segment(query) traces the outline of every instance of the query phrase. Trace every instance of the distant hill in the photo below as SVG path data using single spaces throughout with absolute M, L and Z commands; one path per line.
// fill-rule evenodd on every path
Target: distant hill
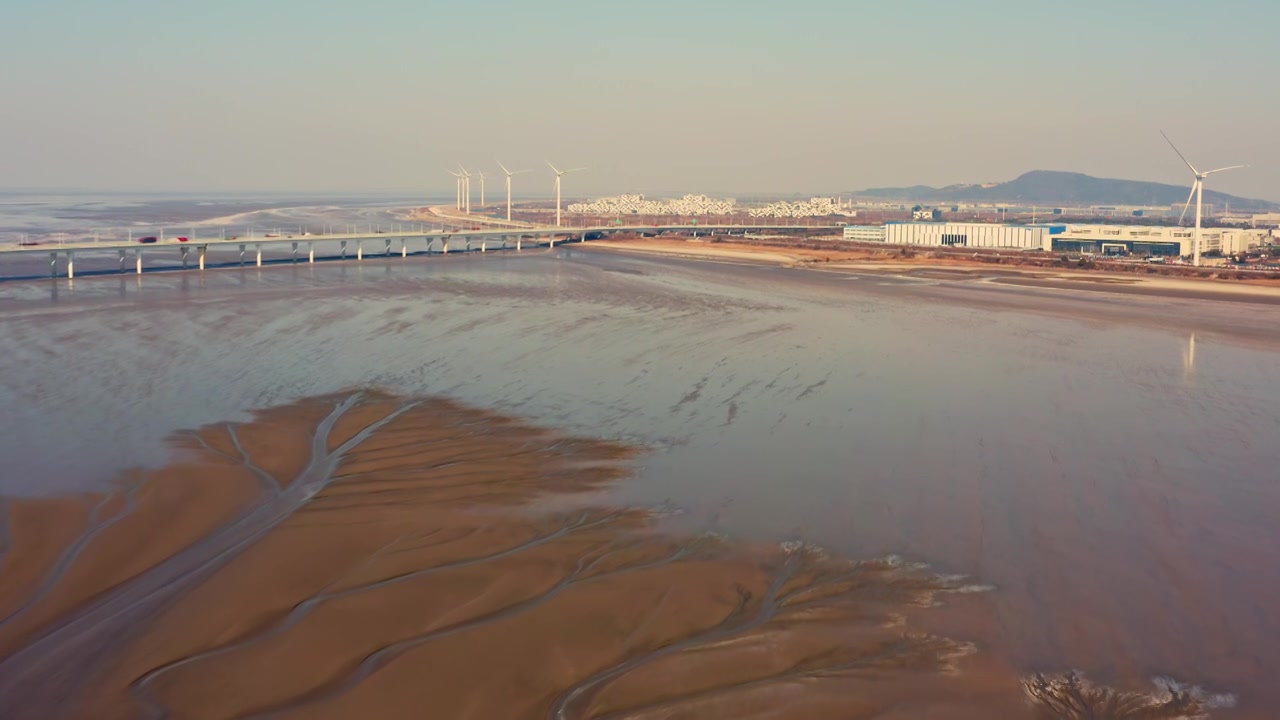
M 1028 172 L 1013 180 L 986 187 L 979 185 L 956 185 L 939 188 L 920 186 L 897 188 L 875 188 L 852 193 L 858 198 L 918 202 L 1015 203 L 1023 205 L 1036 204 L 1044 206 L 1118 205 L 1129 206 L 1168 206 L 1185 203 L 1191 185 L 1172 185 L 1152 182 L 1098 178 L 1080 173 L 1038 170 Z M 1233 210 L 1265 210 L 1280 209 L 1280 203 L 1233 196 L 1205 188 L 1204 202 L 1221 206 L 1228 202 Z

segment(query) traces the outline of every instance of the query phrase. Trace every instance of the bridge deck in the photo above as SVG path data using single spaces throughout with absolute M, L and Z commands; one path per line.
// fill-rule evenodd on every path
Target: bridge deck
M 252 247 L 252 264 L 259 266 L 281 261 L 277 258 L 264 257 L 264 252 L 288 243 L 292 254 L 288 261 L 298 262 L 300 249 L 308 263 L 317 262 L 316 243 L 343 245 L 342 259 L 354 248 L 354 259 L 363 260 L 365 242 L 383 240 L 370 249 L 369 257 L 398 250 L 403 257 L 421 252 L 409 249 L 410 241 L 425 241 L 428 253 L 437 239 L 441 240 L 441 252 L 448 253 L 451 239 L 466 242 L 466 250 L 475 250 L 472 240 L 481 240 L 480 251 L 486 250 L 485 241 L 503 240 L 503 249 L 510 249 L 509 242 L 514 239 L 517 250 L 524 239 L 532 245 L 555 244 L 557 237 L 583 239 L 589 234 L 742 231 L 808 231 L 832 229 L 837 226 L 793 225 L 711 225 L 627 226 L 615 225 L 583 228 L 546 228 L 410 231 L 314 235 L 301 233 L 292 235 L 215 238 L 192 237 L 183 242 L 173 238 L 157 242 L 119 241 L 0 246 L 0 258 L 13 257 L 13 264 L 0 264 L 0 281 L 6 269 L 17 270 L 6 279 L 34 278 L 44 274 L 32 267 L 33 255 L 48 254 L 48 276 L 58 276 L 61 259 L 67 279 L 76 277 L 77 253 L 84 260 L 101 262 L 101 255 L 113 252 L 119 255 L 119 268 L 110 272 L 127 272 L 125 263 L 129 250 L 133 251 L 133 272 L 140 275 L 144 272 L 144 256 L 152 256 L 152 270 L 186 270 L 192 255 L 189 250 L 195 247 L 196 270 L 205 270 L 210 264 L 227 265 L 207 256 L 210 249 L 239 249 L 239 264 L 244 265 Z M 175 248 L 180 249 L 181 266 L 165 266 L 165 254 Z M 89 272 L 96 275 L 107 271 L 100 268 Z M 152 249 L 164 251 L 150 254 Z
M 271 237 L 261 236 L 222 238 L 204 238 L 192 237 L 184 242 L 171 238 L 153 243 L 141 243 L 137 241 L 113 241 L 0 246 L 0 255 L 27 253 L 60 253 L 182 247 L 207 247 L 268 245 L 284 243 L 358 241 L 397 239 L 478 238 L 526 237 L 543 238 L 558 236 L 580 236 L 585 233 L 728 231 L 762 231 L 766 230 L 805 231 L 832 229 L 839 226 L 789 225 L 689 225 L 649 226 L 606 226 L 579 228 L 510 228 L 500 229 L 385 232 L 345 234 L 283 234 Z

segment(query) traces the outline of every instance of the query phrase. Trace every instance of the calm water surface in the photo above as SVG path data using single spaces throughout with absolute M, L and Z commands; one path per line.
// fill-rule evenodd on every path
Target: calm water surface
M 444 394 L 581 432 L 642 443 L 654 449 L 613 495 L 631 503 L 671 503 L 687 512 L 680 522 L 762 541 L 799 537 L 854 557 L 895 553 L 995 586 L 958 629 L 1024 671 L 1080 668 L 1097 679 L 1139 686 L 1153 676 L 1170 676 L 1239 696 L 1237 714 L 1268 718 L 1280 701 L 1270 673 L 1280 666 L 1280 381 L 1280 307 L 1019 289 L 981 281 L 929 281 L 650 258 L 572 249 L 541 253 L 399 260 L 147 276 L 0 284 L 0 493 L 52 494 L 103 487 L 126 467 L 163 462 L 165 434 L 311 395 L 371 384 L 403 393 Z

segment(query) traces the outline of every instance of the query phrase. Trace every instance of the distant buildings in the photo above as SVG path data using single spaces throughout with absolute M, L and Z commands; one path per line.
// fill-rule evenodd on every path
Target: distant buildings
M 1114 217 L 1113 222 L 1152 222 L 1156 216 L 1180 215 L 1183 207 L 1143 206 L 1092 206 L 1080 208 L 1037 207 L 958 203 L 942 208 L 886 202 L 857 202 L 845 198 L 815 197 L 804 200 L 771 202 L 766 204 L 739 203 L 733 198 L 720 199 L 701 194 L 688 194 L 676 199 L 650 199 L 641 194 L 623 194 L 567 205 L 568 212 L 599 216 L 745 216 L 762 219 L 788 219 L 837 216 L 858 217 L 859 209 L 870 211 L 877 221 L 889 212 L 893 218 L 910 217 L 912 222 L 939 224 L 948 216 L 958 224 L 991 225 L 988 220 L 1002 221 L 998 225 L 1011 227 L 1015 216 L 1035 224 L 1037 218 L 1061 224 L 1077 219 Z M 1147 246 L 1171 251 L 1172 245 L 1185 246 L 1190 236 L 1177 234 L 1192 232 L 1186 228 L 1143 226 L 1133 229 L 1129 244 L 1141 251 Z M 1223 247 L 1225 253 L 1240 242 L 1250 242 L 1249 236 L 1235 236 L 1215 228 L 1204 230 L 1202 252 Z M 1236 223 L 1261 228 L 1280 226 L 1280 213 L 1240 214 L 1230 216 Z M 1066 233 L 1083 241 L 1111 240 L 1096 235 L 1098 226 L 1068 224 Z M 961 244 L 996 242 L 996 245 L 974 245 L 981 247 L 1023 247 L 1026 239 L 1011 240 L 1008 236 L 991 240 L 975 236 Z M 920 230 L 920 238 L 932 231 Z M 915 238 L 914 233 L 902 237 Z
M 598 215 L 682 215 L 686 216 L 709 215 L 729 215 L 734 213 L 736 202 L 732 199 L 715 199 L 699 194 L 690 194 L 674 200 L 647 200 L 643 194 L 626 194 L 613 197 L 601 198 L 591 202 L 570 204 L 566 208 L 568 212 Z
M 849 205 L 834 198 L 826 197 L 817 197 L 804 201 L 792 202 L 782 201 L 771 203 L 762 207 L 748 209 L 749 216 L 754 217 L 793 218 L 838 215 L 856 216 L 856 211 L 849 209 Z
M 764 218 L 793 218 L 837 215 L 856 216 L 856 211 L 852 210 L 852 203 L 834 198 L 812 198 L 806 201 L 789 202 L 781 201 L 757 207 L 739 207 L 734 199 L 717 199 L 698 194 L 690 194 L 674 200 L 648 200 L 641 194 L 625 194 L 617 196 L 601 198 L 590 202 L 569 204 L 566 208 L 568 212 L 595 215 L 671 215 L 675 216 L 726 215 L 744 213 L 751 217 Z

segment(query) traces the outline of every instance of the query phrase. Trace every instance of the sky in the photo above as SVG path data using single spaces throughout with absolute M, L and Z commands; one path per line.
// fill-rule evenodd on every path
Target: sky
M 1164 128 L 1197 166 L 1251 165 L 1209 179 L 1210 189 L 1280 201 L 1280 3 L 1273 0 L 968 0 L 792 0 L 788 2 L 688 0 L 452 0 L 111 0 L 46 0 L 6 3 L 0 18 L 0 190 L 452 193 L 451 166 L 493 172 L 490 192 L 501 186 L 495 161 L 533 172 L 515 177 L 517 195 L 548 194 L 553 180 L 545 161 L 588 169 L 564 178 L 565 195 L 696 192 L 724 195 L 842 192 L 870 187 L 1004 181 L 1032 169 L 1070 170 L 1101 176 L 1189 184 L 1190 174 L 1158 134 Z

